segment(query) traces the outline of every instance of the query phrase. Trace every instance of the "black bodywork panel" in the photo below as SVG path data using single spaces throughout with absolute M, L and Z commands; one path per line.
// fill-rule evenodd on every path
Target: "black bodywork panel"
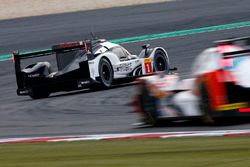
M 13 61 L 15 65 L 15 69 L 17 85 L 17 95 L 29 95 L 30 91 L 34 88 L 39 89 L 45 89 L 50 92 L 67 91 L 79 89 L 89 86 L 93 81 L 90 76 L 87 54 L 85 50 L 86 44 L 80 42 L 71 43 L 58 45 L 54 46 L 50 49 L 42 51 L 27 53 L 13 53 Z M 33 58 L 41 56 L 56 56 L 57 67 L 58 71 L 51 73 L 47 75 L 40 74 L 38 71 L 44 70 L 44 68 L 50 68 L 45 66 L 41 66 L 40 69 L 33 72 L 26 73 L 24 69 L 21 68 L 21 60 Z

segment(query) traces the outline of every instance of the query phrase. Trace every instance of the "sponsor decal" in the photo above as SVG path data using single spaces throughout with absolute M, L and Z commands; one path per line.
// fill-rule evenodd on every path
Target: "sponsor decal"
M 28 77 L 39 77 L 41 75 L 39 74 L 29 74 Z
M 89 84 L 91 82 L 89 81 L 81 81 L 80 83 L 83 85 Z
M 22 90 L 18 92 L 21 94 L 28 94 L 29 92 L 29 90 Z
M 126 63 L 120 64 L 116 66 L 114 66 L 114 72 L 126 72 L 134 70 L 132 68 L 132 63 L 130 62 L 128 63 Z
M 91 83 L 89 80 L 81 80 L 79 81 L 78 82 L 78 88 L 82 88 L 82 87 Z
M 216 110 L 220 111 L 224 111 L 237 109 L 242 108 L 247 108 L 248 107 L 248 103 L 244 102 L 240 102 L 238 103 L 234 103 L 222 105 L 217 106 L 216 109 Z
M 152 63 L 152 59 L 150 58 L 145 58 L 144 61 L 145 69 L 145 73 L 148 74 L 152 73 L 153 72 Z

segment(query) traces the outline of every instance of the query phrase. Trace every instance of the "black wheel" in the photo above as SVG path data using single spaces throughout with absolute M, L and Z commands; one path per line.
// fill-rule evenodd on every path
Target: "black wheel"
M 100 81 L 102 85 L 104 88 L 108 88 L 111 87 L 113 80 L 113 70 L 111 65 L 107 59 L 103 58 L 100 60 L 99 67 Z
M 147 124 L 153 126 L 157 126 L 158 124 L 157 120 L 157 116 L 156 111 L 157 113 L 156 101 L 154 97 L 150 96 L 148 91 L 144 86 L 142 89 L 142 93 L 140 97 L 140 102 L 141 108 L 144 114 L 144 117 L 142 121 Z
M 39 88 L 32 88 L 30 93 L 29 96 L 33 99 L 38 99 L 45 98 L 49 97 L 50 93 L 50 91 L 45 89 Z
M 206 87 L 205 84 L 202 84 L 200 89 L 201 97 L 200 104 L 200 108 L 203 113 L 203 117 L 202 118 L 204 123 L 209 124 L 214 124 L 215 122 L 212 116 L 212 112 L 210 100 L 208 92 Z
M 167 55 L 161 50 L 156 50 L 154 58 L 154 71 L 168 71 L 169 69 L 169 63 L 167 57 Z

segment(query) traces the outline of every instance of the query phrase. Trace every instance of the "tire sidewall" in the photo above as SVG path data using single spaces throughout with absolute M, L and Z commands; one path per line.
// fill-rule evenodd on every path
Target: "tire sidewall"
M 100 81 L 102 85 L 104 88 L 108 88 L 111 87 L 113 80 L 113 69 L 109 61 L 105 58 L 101 58 L 100 62 L 99 63 L 99 69 Z M 104 66 L 106 66 L 108 68 L 110 77 L 109 76 L 109 80 L 106 80 L 103 75 L 102 76 Z
M 148 90 L 144 87 L 143 86 L 140 98 L 140 102 L 141 108 L 144 114 L 145 114 L 144 121 L 145 123 L 150 125 L 153 126 L 157 126 L 157 118 L 156 109 L 157 111 L 156 103 L 156 99 L 154 97 L 150 96 Z
M 157 69 L 157 62 L 159 58 L 162 58 L 164 61 L 165 65 L 165 69 L 163 70 L 161 70 L 162 71 L 169 71 L 169 63 L 168 58 L 166 54 L 167 53 L 163 53 L 165 52 L 159 49 L 155 51 L 154 58 L 154 71 L 158 71 L 161 71 L 160 70 Z
M 215 121 L 212 116 L 211 102 L 210 100 L 208 91 L 206 86 L 203 82 L 200 87 L 200 95 L 201 93 L 200 100 L 200 107 L 201 111 L 203 114 L 203 122 L 207 124 L 214 124 Z

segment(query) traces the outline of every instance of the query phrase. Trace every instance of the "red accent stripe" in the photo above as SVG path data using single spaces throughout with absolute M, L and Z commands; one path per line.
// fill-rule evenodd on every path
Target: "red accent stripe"
M 144 135 L 134 135 L 122 137 L 113 137 L 105 139 L 107 140 L 114 140 L 129 139 L 138 139 L 153 138 L 158 138 L 164 135 L 162 134 L 148 134 Z
M 104 139 L 105 140 L 114 140 L 129 139 L 144 139 L 155 138 L 159 138 L 163 136 L 170 136 L 168 137 L 179 135 L 179 133 L 168 133 L 164 134 L 160 133 L 161 134 L 148 134 L 134 135 L 119 137 L 112 137 Z M 194 134 L 192 133 L 182 133 L 185 134 Z
M 84 49 L 87 54 L 88 51 L 88 46 L 86 42 L 84 42 Z
M 80 46 L 80 43 L 78 42 L 74 42 L 70 43 L 63 43 L 58 46 L 62 49 L 65 48 L 75 47 Z
M 211 108 L 212 108 L 214 112 L 217 106 L 227 104 L 226 94 L 227 96 L 227 94 L 225 85 L 223 81 L 222 82 L 224 75 L 225 77 L 225 71 L 223 70 L 218 70 L 216 71 L 210 72 L 206 74 L 205 75 L 205 80 L 209 95 L 209 97 L 211 101 Z
M 47 138 L 41 138 L 31 139 L 21 140 L 15 141 L 5 142 L 8 143 L 34 143 L 47 142 L 51 140 L 58 140 L 71 138 L 73 137 L 49 137 Z
M 233 59 L 229 58 L 231 59 L 223 59 L 220 61 L 220 65 L 223 67 L 229 67 L 233 66 Z
M 240 107 L 239 112 L 245 113 L 250 112 L 250 108 L 241 108 Z
M 221 52 L 221 54 L 230 52 L 243 50 L 244 49 L 236 45 L 226 44 L 224 44 L 219 46 L 218 45 L 217 50 L 220 54 Z
M 223 135 L 226 137 L 233 137 L 246 136 L 250 136 L 250 132 L 245 132 L 247 133 L 242 133 L 228 134 Z
M 12 60 L 13 64 L 15 64 L 15 60 L 14 53 L 12 55 Z

